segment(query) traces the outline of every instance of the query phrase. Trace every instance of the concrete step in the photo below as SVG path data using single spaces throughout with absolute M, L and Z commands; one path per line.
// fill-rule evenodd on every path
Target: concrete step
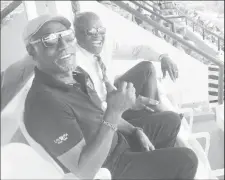
M 215 111 L 210 107 L 208 102 L 196 102 L 198 103 L 194 103 L 184 104 L 183 103 L 182 108 L 189 108 L 193 110 L 194 121 L 203 121 L 216 120 Z
M 208 112 L 209 113 L 194 114 L 194 121 L 198 121 L 198 122 L 202 121 L 201 122 L 213 120 L 213 121 L 217 120 L 214 118 L 216 118 L 214 113 Z

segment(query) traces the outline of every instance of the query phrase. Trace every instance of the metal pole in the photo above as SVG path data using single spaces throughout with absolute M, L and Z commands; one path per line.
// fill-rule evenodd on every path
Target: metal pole
M 224 38 L 223 37 L 218 35 L 213 32 L 212 32 L 206 28 L 206 27 L 199 23 L 196 23 L 195 20 L 194 20 L 186 15 L 178 9 L 176 8 L 177 11 L 182 15 L 186 16 L 186 18 L 197 26 L 198 26 L 205 29 L 205 33 L 206 31 L 207 33 L 212 35 L 216 37 L 218 37 L 222 40 L 224 40 Z
M 218 38 L 218 51 L 220 51 L 220 38 Z
M 171 25 L 171 30 L 174 34 L 175 32 L 175 24 L 173 22 Z
M 203 34 L 203 40 L 205 40 L 205 32 L 204 28 L 202 28 Z
M 143 1 L 143 4 L 147 4 L 149 6 L 153 8 L 153 10 L 159 12 L 161 15 L 161 10 L 154 6 L 149 4 L 147 1 Z
M 224 66 L 220 66 L 219 69 L 219 73 L 218 86 L 219 84 L 218 91 L 218 104 L 223 104 L 224 98 Z
M 132 3 L 136 5 L 149 12 L 160 18 L 169 23 L 172 25 L 173 22 L 167 19 L 161 15 L 153 11 L 138 3 L 134 1 L 129 1 Z M 115 1 L 111 1 L 116 4 L 118 3 Z
M 11 3 L 1 11 L 1 21 L 9 14 L 13 11 L 19 6 L 21 5 L 22 1 L 14 1 Z

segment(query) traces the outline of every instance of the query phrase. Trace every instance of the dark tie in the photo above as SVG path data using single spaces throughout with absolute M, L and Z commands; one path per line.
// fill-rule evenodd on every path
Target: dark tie
M 106 67 L 103 62 L 100 56 L 99 55 L 95 55 L 95 58 L 98 63 L 100 68 L 102 72 L 103 77 L 102 80 L 105 84 L 106 88 L 106 89 L 108 93 L 116 89 L 116 87 L 110 83 L 106 74 Z
M 99 66 L 102 72 L 103 78 L 102 80 L 104 81 L 107 80 L 106 69 L 106 67 L 103 62 L 100 56 L 99 55 L 95 55 L 95 58 L 98 63 Z

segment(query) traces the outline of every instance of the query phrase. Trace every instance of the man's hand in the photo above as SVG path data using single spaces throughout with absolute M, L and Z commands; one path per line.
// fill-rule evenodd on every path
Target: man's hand
M 159 104 L 159 103 L 158 101 L 147 97 L 141 96 L 139 95 L 136 99 L 134 106 L 132 108 L 133 110 L 137 110 L 146 109 L 151 111 L 154 112 L 154 110 L 147 105 L 150 105 L 155 106 Z
M 115 89 L 108 93 L 106 102 L 107 100 L 108 108 L 106 109 L 109 109 L 115 112 L 121 113 L 122 114 L 125 110 L 129 109 L 135 104 L 136 98 L 135 93 L 135 89 L 132 83 L 122 82 L 119 85 L 117 90 Z
M 138 129 L 135 130 L 137 140 L 139 141 L 141 148 L 141 149 L 143 152 L 147 151 L 151 151 L 155 150 L 155 147 L 154 146 L 146 135 L 142 130 Z
M 142 96 L 139 95 L 136 99 L 135 103 L 132 107 L 133 110 L 138 110 L 145 109 L 151 112 L 152 112 L 156 111 L 147 105 L 150 105 L 154 107 L 158 105 L 159 103 L 159 101 L 146 97 Z M 117 91 L 117 88 L 108 81 L 105 82 L 105 83 L 107 90 L 108 93 L 110 93 L 114 91 Z
M 166 74 L 167 70 L 169 74 L 171 79 L 174 81 L 178 78 L 178 68 L 176 64 L 167 56 L 163 56 L 165 57 L 162 57 L 161 62 L 161 67 L 163 75 L 163 78 L 165 78 Z

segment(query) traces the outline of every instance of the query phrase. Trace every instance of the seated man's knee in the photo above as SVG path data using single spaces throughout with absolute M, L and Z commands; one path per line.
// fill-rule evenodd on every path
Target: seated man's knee
M 198 166 L 198 159 L 194 151 L 188 148 L 180 148 L 180 156 L 182 157 L 179 157 L 183 160 L 182 163 L 186 169 L 184 171 L 186 179 L 187 178 L 191 178 L 193 177 L 194 179 Z
M 198 164 L 198 159 L 196 154 L 192 149 L 184 147 L 180 148 L 179 148 L 181 152 L 185 159 L 186 158 L 190 160 L 190 162 L 192 162 L 194 164 Z
M 156 75 L 156 70 L 152 62 L 148 61 L 143 61 L 138 64 L 138 65 L 142 67 L 144 69 L 142 70 L 146 70 L 150 73 L 148 74 L 155 75 Z
M 162 113 L 164 114 L 166 120 L 168 123 L 169 124 L 174 126 L 172 127 L 180 127 L 181 123 L 181 120 L 180 115 L 174 112 L 170 111 L 166 111 Z

